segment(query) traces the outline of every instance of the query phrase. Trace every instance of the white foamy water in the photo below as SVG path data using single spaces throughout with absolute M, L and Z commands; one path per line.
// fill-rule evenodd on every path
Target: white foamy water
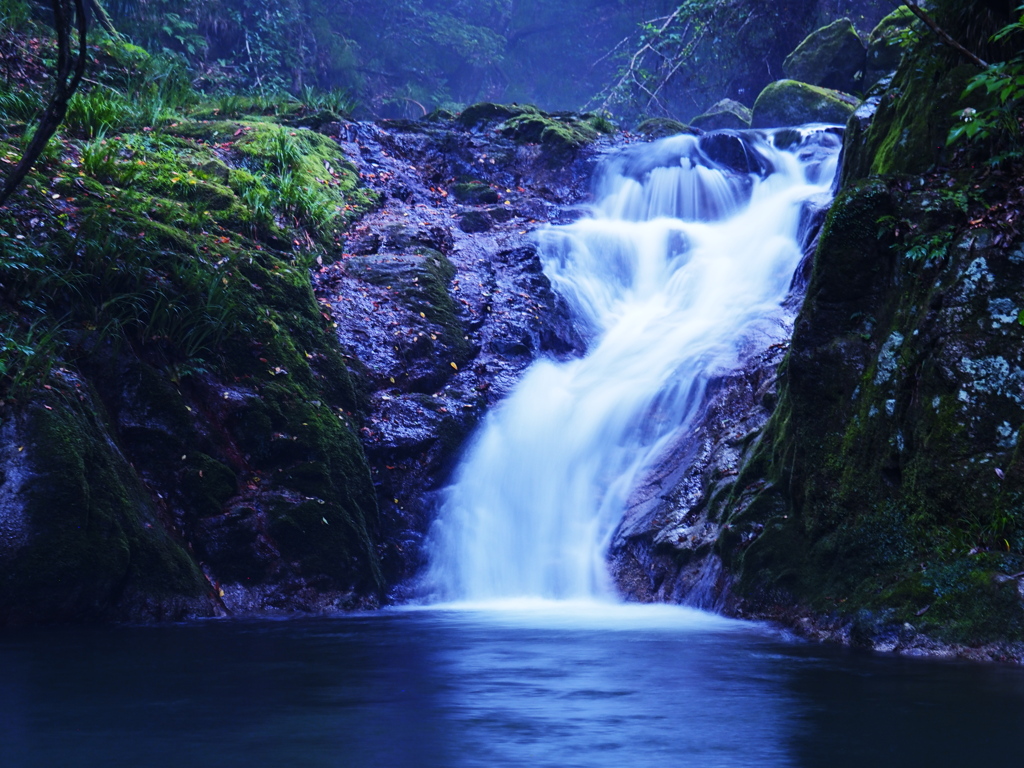
M 608 163 L 593 216 L 567 226 L 546 228 L 538 233 L 541 258 L 553 287 L 565 297 L 589 345 L 584 357 L 563 361 L 542 358 L 530 367 L 509 397 L 488 415 L 472 441 L 444 497 L 431 537 L 426 587 L 435 601 L 484 603 L 515 598 L 615 601 L 615 594 L 604 563 L 609 541 L 642 472 L 694 420 L 710 376 L 736 366 L 742 345 L 776 320 L 802 257 L 799 227 L 804 202 L 829 191 L 836 169 L 839 138 L 819 127 L 802 129 L 803 140 L 784 152 L 774 145 L 785 133 L 749 132 L 726 143 L 732 166 L 742 162 L 754 172 L 731 170 L 709 158 L 694 137 L 680 136 L 628 150 Z

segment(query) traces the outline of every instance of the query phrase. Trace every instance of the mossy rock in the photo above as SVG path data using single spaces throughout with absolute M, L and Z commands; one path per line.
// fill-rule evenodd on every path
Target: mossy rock
M 276 468 L 270 490 L 287 489 L 278 502 L 272 504 L 271 531 L 277 538 L 285 562 L 299 562 L 302 573 L 332 577 L 341 585 L 350 585 L 369 592 L 377 591 L 384 586 L 375 544 L 379 522 L 377 504 L 368 464 L 358 439 L 333 410 L 322 403 L 304 402 L 294 398 L 294 389 L 285 383 L 264 386 L 264 395 L 271 404 L 270 415 L 274 430 L 296 437 L 297 450 L 304 452 L 300 459 Z M 295 500 L 295 491 L 308 500 Z
M 470 350 L 459 315 L 458 306 L 449 291 L 449 285 L 456 273 L 454 265 L 444 254 L 430 248 L 417 248 L 414 253 L 401 254 L 383 253 L 365 257 L 356 257 L 349 260 L 353 271 L 363 279 L 374 284 L 390 286 L 393 294 L 414 314 L 422 313 L 427 320 L 441 327 L 442 331 L 439 342 L 444 352 L 438 357 L 443 373 L 448 374 L 448 360 L 461 365 L 469 359 Z
M 377 501 L 365 456 L 356 435 L 364 398 L 347 366 L 328 319 L 314 300 L 308 265 L 336 251 L 331 231 L 319 241 L 304 237 L 321 213 L 338 211 L 338 230 L 370 200 L 338 144 L 328 137 L 259 120 L 203 122 L 184 120 L 161 133 L 117 135 L 116 167 L 138 172 L 133 183 L 66 174 L 56 192 L 78 198 L 76 228 L 46 224 L 54 236 L 39 247 L 52 269 L 70 275 L 59 302 L 46 285 L 33 293 L 58 318 L 71 311 L 67 334 L 55 335 L 79 364 L 83 394 L 91 387 L 103 395 L 81 406 L 78 391 L 31 412 L 25 454 L 37 463 L 25 494 L 38 534 L 22 549 L 10 580 L 0 574 L 0 623 L 140 617 L 159 611 L 171 618 L 211 608 L 209 586 L 184 541 L 196 547 L 214 580 L 260 571 L 270 579 L 306 578 L 312 589 L 354 590 L 363 595 L 381 592 Z M 420 287 L 436 318 L 456 320 L 451 299 L 440 309 L 450 276 L 441 260 L 430 260 Z M 315 191 L 319 205 L 312 211 L 280 194 L 284 176 L 305 200 Z M 282 543 L 269 540 L 267 527 L 286 516 L 303 531 L 289 527 Z M 316 495 L 320 515 L 314 521 L 308 497 Z M 216 529 L 220 539 L 203 540 L 204 531 Z
M 849 19 L 844 17 L 812 33 L 784 60 L 783 70 L 787 78 L 839 91 L 852 92 L 860 88 L 866 63 L 866 47 Z
M 165 600 L 186 602 L 194 610 L 210 612 L 212 605 L 204 600 L 210 589 L 197 565 L 182 547 L 164 532 L 146 493 L 131 466 L 110 441 L 108 431 L 89 400 L 85 406 L 76 399 L 49 396 L 50 403 L 34 403 L 20 419 L 30 471 L 20 493 L 29 523 L 29 538 L 24 546 L 5 556 L 0 581 L 0 624 L 80 621 L 132 617 L 126 598 L 154 605 Z
M 228 185 L 230 174 L 230 169 L 224 162 L 218 159 L 211 159 L 201 164 L 197 170 L 197 174 L 201 177 L 208 180 L 217 182 L 223 185 Z
M 192 450 L 187 456 L 183 472 L 186 481 L 182 484 L 181 491 L 189 504 L 189 511 L 198 517 L 207 517 L 220 514 L 225 504 L 237 491 L 238 484 L 235 472 L 223 463 L 198 450 Z
M 504 135 L 509 137 L 518 143 L 533 143 L 540 144 L 554 156 L 559 157 L 576 150 L 597 139 L 598 131 L 585 122 L 581 122 L 571 117 L 560 119 L 537 113 L 528 113 L 511 118 L 505 122 L 501 130 Z
M 902 6 L 881 20 L 869 35 L 863 85 L 866 90 L 886 76 L 895 72 L 905 52 L 905 42 L 912 30 L 920 30 L 922 24 L 909 8 Z
M 444 108 L 438 107 L 423 117 L 422 120 L 426 122 L 445 122 L 455 120 L 457 117 L 456 113 Z
M 473 127 L 481 123 L 500 122 L 526 114 L 539 114 L 538 108 L 528 105 L 505 105 L 486 102 L 482 102 L 467 107 L 458 117 L 458 122 L 467 127 Z
M 456 184 L 452 188 L 452 193 L 456 200 L 462 203 L 473 205 L 488 205 L 497 203 L 501 200 L 498 191 L 478 180 Z
M 781 80 L 770 84 L 761 92 L 754 104 L 751 127 L 756 128 L 788 127 L 810 123 L 831 123 L 844 125 L 855 110 L 859 102 L 855 97 L 833 90 L 792 80 Z
M 704 113 L 693 118 L 689 123 L 693 127 L 705 131 L 728 129 L 740 130 L 750 128 L 752 113 L 750 109 L 742 104 L 731 99 L 723 99 L 715 104 Z
M 650 139 L 657 139 L 675 135 L 684 134 L 696 135 L 700 133 L 689 126 L 679 121 L 669 118 L 657 117 L 655 118 L 649 118 L 641 122 L 636 128 L 636 132 Z

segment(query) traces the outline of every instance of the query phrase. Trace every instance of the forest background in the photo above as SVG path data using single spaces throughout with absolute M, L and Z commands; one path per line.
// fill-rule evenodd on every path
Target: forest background
M 480 101 L 532 103 L 549 110 L 603 109 L 619 117 L 671 116 L 685 121 L 726 96 L 749 105 L 766 84 L 782 76 L 782 61 L 807 34 L 834 19 L 847 16 L 865 33 L 898 4 L 884 0 L 798 0 L 784 4 L 767 4 L 750 0 L 507 0 L 214 0 L 198 3 L 181 0 L 108 0 L 86 3 L 93 13 L 108 14 L 116 31 L 149 52 L 188 64 L 198 90 L 208 93 L 231 91 L 267 95 L 316 91 L 344 95 L 348 109 L 360 118 L 417 118 L 437 108 L 452 110 Z M 48 4 L 17 0 L 0 0 L 0 23 L 13 27 L 32 16 L 45 16 Z M 650 51 L 627 83 L 622 73 L 646 45 Z M 659 97 L 649 99 L 646 86 Z

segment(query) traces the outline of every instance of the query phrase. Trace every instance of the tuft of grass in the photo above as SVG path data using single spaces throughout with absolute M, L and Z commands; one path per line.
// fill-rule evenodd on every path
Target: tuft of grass
M 40 110 L 41 105 L 39 97 L 35 94 L 26 90 L 9 90 L 0 83 L 0 124 L 23 123 L 28 123 L 32 121 Z
M 65 122 L 70 130 L 90 140 L 101 134 L 114 133 L 127 126 L 133 116 L 133 108 L 121 94 L 105 88 L 96 88 L 86 93 L 76 92 L 69 102 Z
M 306 111 L 312 113 L 328 113 L 338 118 L 347 119 L 351 117 L 358 107 L 358 101 L 349 90 L 335 89 L 323 91 L 307 86 L 302 89 L 299 100 Z

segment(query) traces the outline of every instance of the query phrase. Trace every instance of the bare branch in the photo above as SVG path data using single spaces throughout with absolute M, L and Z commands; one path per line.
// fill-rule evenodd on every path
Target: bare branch
M 631 79 L 639 88 L 650 96 L 653 101 L 655 97 L 648 89 L 640 83 L 636 76 L 637 64 L 647 52 L 654 52 L 665 58 L 664 55 L 654 49 L 650 42 L 645 42 L 634 54 L 621 78 L 608 92 L 608 96 L 601 105 L 601 109 L 607 109 L 617 92 Z M 664 22 L 651 39 L 658 39 L 678 17 L 684 8 L 678 7 L 674 12 L 665 17 L 655 20 Z
M 935 33 L 941 42 L 957 51 L 971 62 L 980 68 L 984 69 L 988 68 L 989 64 L 963 46 L 942 29 L 917 3 L 909 2 L 905 2 L 906 7 Z

